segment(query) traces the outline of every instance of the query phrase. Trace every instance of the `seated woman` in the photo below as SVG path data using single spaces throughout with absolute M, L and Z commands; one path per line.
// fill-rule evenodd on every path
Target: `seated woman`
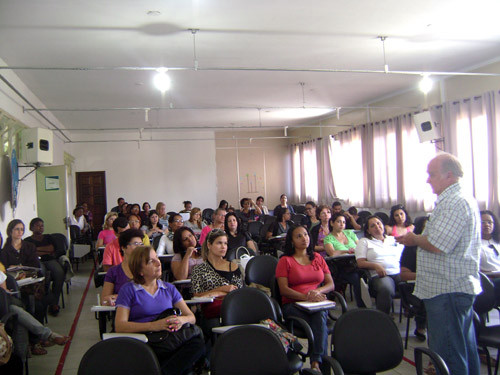
M 319 365 L 322 361 L 322 356 L 327 354 L 328 342 L 327 319 L 327 310 L 311 313 L 305 312 L 296 307 L 294 301 L 307 301 L 314 302 L 326 300 L 326 294 L 334 289 L 334 284 L 328 267 L 324 259 L 313 250 L 308 231 L 304 226 L 297 226 L 287 233 L 283 256 L 279 260 L 276 270 L 276 276 L 282 298 L 284 317 L 296 316 L 305 320 L 310 325 L 314 335 L 314 348 L 310 359 L 312 369 L 319 370 Z
M 113 241 L 106 245 L 103 255 L 102 266 L 103 266 L 103 270 L 107 272 L 109 268 L 113 266 L 118 265 L 124 260 L 120 252 L 119 238 L 122 232 L 130 229 L 128 221 L 125 217 L 119 217 L 113 222 L 113 229 L 115 232 L 116 237 Z
M 83 216 L 84 210 L 82 206 L 77 206 L 73 211 L 73 215 L 70 219 L 70 225 L 74 225 L 79 227 L 81 235 L 85 235 L 89 231 L 90 227 L 86 220 L 84 214 Z
M 202 246 L 208 234 L 214 229 L 221 229 L 223 232 L 224 228 L 225 218 L 226 214 L 226 210 L 225 210 L 221 208 L 217 208 L 214 212 L 212 216 L 212 223 L 203 228 L 203 229 L 200 235 L 200 237 L 199 242 Z
M 183 201 L 183 203 L 184 209 L 179 212 L 182 213 L 187 213 L 191 212 L 192 206 L 192 202 L 190 201 Z
M 25 230 L 24 223 L 18 219 L 14 219 L 7 225 L 7 237 L 5 245 L 0 253 L 0 261 L 7 269 L 13 266 L 21 265 L 30 267 L 41 268 L 41 265 L 37 254 L 35 245 L 33 243 L 22 240 Z
M 141 225 L 143 226 L 148 224 L 149 212 L 151 209 L 151 207 L 149 203 L 148 202 L 144 202 L 142 205 L 142 211 L 140 211 L 139 216 L 141 219 Z
M 262 212 L 262 215 L 269 215 L 269 212 L 268 207 L 264 205 L 264 197 L 262 196 L 258 196 L 256 200 L 256 206 L 258 206 Z
M 385 235 L 384 226 L 380 218 L 374 215 L 367 219 L 364 230 L 365 237 L 359 240 L 355 250 L 355 254 L 358 266 L 360 268 L 368 269 L 371 275 L 373 288 L 376 293 L 376 306 L 378 310 L 389 314 L 392 302 L 392 299 L 395 294 L 396 285 L 401 281 L 399 263 L 403 247 L 402 245 L 396 243 L 394 237 L 388 237 Z
M 166 227 L 165 229 L 161 223 L 159 223 L 159 216 L 156 210 L 151 210 L 150 209 L 149 214 L 148 224 L 141 227 L 142 230 L 146 233 L 149 238 L 151 243 L 152 243 L 155 238 L 164 234 Z
M 324 244 L 324 239 L 330 232 L 330 221 L 332 213 L 331 208 L 326 205 L 322 205 L 317 207 L 316 212 L 316 216 L 320 223 L 311 229 L 311 240 L 315 251 L 320 253 L 324 258 L 326 255 Z
M 391 208 L 389 220 L 388 225 L 385 226 L 385 231 L 391 236 L 396 237 L 401 236 L 409 232 L 414 232 L 414 226 L 410 217 L 405 209 L 406 208 L 402 205 L 399 204 L 392 207 Z
M 106 214 L 103 226 L 103 230 L 99 233 L 96 245 L 96 248 L 102 247 L 113 241 L 116 237 L 115 233 L 112 227 L 113 222 L 118 216 L 118 214 L 114 212 L 110 212 Z
M 228 213 L 225 217 L 225 231 L 228 236 L 228 250 L 229 250 L 243 246 L 248 248 L 254 251 L 256 251 L 255 245 L 249 233 L 243 230 L 240 219 L 236 215 L 235 213 Z
M 243 198 L 240 202 L 241 209 L 239 213 L 239 216 L 242 222 L 256 221 L 256 216 L 261 215 L 262 213 L 261 209 L 256 205 L 255 204 L 252 199 L 248 198 Z
M 174 233 L 173 242 L 173 249 L 175 254 L 171 262 L 171 268 L 175 279 L 178 280 L 188 279 L 191 275 L 193 267 L 204 262 L 200 251 L 197 250 L 197 242 L 193 231 L 185 226 L 180 228 Z
M 29 227 L 34 234 L 24 240 L 35 244 L 37 254 L 40 258 L 43 265 L 50 273 L 50 280 L 45 280 L 51 282 L 52 282 L 52 289 L 49 298 L 48 305 L 48 310 L 51 315 L 55 316 L 59 313 L 60 309 L 59 305 L 58 305 L 65 278 L 65 272 L 63 267 L 58 260 L 59 256 L 66 254 L 56 254 L 55 243 L 50 235 L 44 233 L 44 221 L 40 218 L 36 218 L 31 221 Z
M 158 247 L 156 250 L 158 256 L 169 254 L 174 254 L 173 247 L 173 237 L 176 230 L 183 226 L 183 220 L 181 215 L 176 214 L 174 215 L 170 215 L 168 220 L 169 226 L 169 232 L 163 235 L 160 240 Z
M 224 200 L 221 200 L 218 207 L 219 208 L 227 211 L 228 207 L 229 209 L 229 205 L 228 201 Z
M 124 260 L 118 265 L 111 267 L 107 272 L 105 276 L 104 283 L 101 295 L 101 304 L 114 306 L 119 291 L 124 284 L 132 280 L 132 274 L 129 265 L 130 256 L 136 247 L 144 245 L 142 241 L 143 237 L 142 231 L 138 229 L 128 229 L 120 234 L 118 239 L 120 247 L 120 253 Z
M 92 227 L 93 218 L 93 214 L 92 213 L 89 209 L 88 207 L 88 203 L 84 202 L 81 205 L 83 209 L 83 214 L 86 220 L 90 227 Z
M 290 213 L 290 214 L 294 214 L 295 212 L 292 206 L 287 204 L 287 196 L 286 194 L 282 194 L 280 197 L 280 204 L 275 207 L 273 213 L 274 216 L 278 216 L 279 212 L 284 211 L 282 210 L 288 209 Z
M 128 218 L 129 213 L 129 204 L 126 202 L 124 202 L 119 208 L 119 217 L 123 217 Z
M 138 215 L 132 214 L 128 217 L 128 220 L 130 229 L 135 229 L 139 230 L 143 233 L 142 240 L 143 244 L 146 246 L 150 246 L 150 241 L 148 236 L 140 229 L 141 227 L 141 221 Z
M 481 211 L 481 231 L 482 243 L 480 255 L 480 270 L 488 275 L 491 279 L 494 285 L 497 305 L 500 305 L 500 227 L 498 227 L 498 221 L 496 215 L 492 212 L 487 210 L 485 211 Z
M 293 224 L 290 219 L 291 219 L 291 212 L 287 209 L 279 211 L 276 221 L 270 226 L 268 231 L 266 234 L 266 239 L 270 239 L 271 237 L 275 237 L 287 233 Z
M 305 203 L 305 208 L 306 218 L 304 223 L 310 232 L 313 227 L 314 227 L 320 224 L 322 222 L 317 218 L 316 214 L 316 210 L 317 206 L 313 201 L 309 201 Z
M 426 313 L 423 301 L 412 294 L 414 285 L 408 283 L 403 291 L 405 293 L 408 300 L 413 306 L 417 307 L 415 318 L 416 326 L 414 333 L 418 340 L 422 341 L 426 341 Z M 402 281 L 416 280 L 417 260 L 417 246 L 405 246 L 400 259 L 400 276 Z M 414 229 L 414 234 L 420 234 L 422 233 L 428 218 L 425 219 L 418 222 Z
M 144 246 L 139 246 L 130 255 L 129 266 L 134 281 L 121 286 L 116 302 L 115 330 L 119 333 L 135 333 L 157 331 L 177 331 L 186 323 L 195 324 L 196 318 L 187 305 L 180 294 L 174 286 L 159 279 L 162 273 L 161 263 L 152 247 Z M 154 345 L 152 349 L 156 351 L 163 375 L 181 375 L 187 373 L 196 361 L 204 355 L 204 340 L 200 337 L 194 337 L 172 353 L 159 352 Z M 156 318 L 166 310 L 175 307 L 181 311 L 181 315 L 171 315 L 165 318 L 159 319 Z
M 196 207 L 194 207 L 190 212 L 190 217 L 188 221 L 184 222 L 184 225 L 192 230 L 195 234 L 199 236 L 201 232 L 206 225 L 202 220 L 202 212 L 200 208 Z
M 42 324 L 30 314 L 20 306 L 12 303 L 8 307 L 10 312 L 17 315 L 18 326 L 13 333 L 12 338 L 14 342 L 14 352 L 24 361 L 27 354 L 29 338 L 29 334 L 30 334 L 36 337 L 36 341 L 48 342 L 48 346 L 55 344 L 60 345 L 65 345 L 70 338 L 67 336 L 63 336 L 54 332 L 48 327 Z M 6 285 L 6 281 L 7 277 L 3 265 L 0 264 L 0 287 L 9 292 Z M 40 351 L 32 354 L 47 354 L 46 350 L 39 346 Z
M 227 234 L 222 230 L 214 229 L 208 235 L 202 246 L 202 255 L 204 262 L 200 265 L 194 267 L 191 276 L 193 294 L 197 297 L 215 297 L 214 302 L 202 304 L 202 311 L 205 319 L 201 322 L 207 337 L 211 337 L 211 328 L 220 325 L 220 312 L 223 298 L 232 291 L 243 287 L 243 277 L 237 264 L 224 259 L 227 251 Z
M 346 219 L 342 213 L 334 213 L 330 221 L 330 232 L 324 239 L 324 247 L 328 256 L 338 256 L 346 254 L 354 254 L 358 239 L 355 233 L 351 230 L 346 230 Z M 337 266 L 339 271 L 336 280 L 341 280 L 350 284 L 353 286 L 357 307 L 366 307 L 362 299 L 361 294 L 360 277 L 356 266 L 353 266 L 351 262 L 343 262 L 338 259 Z
M 159 223 L 162 224 L 163 227 L 166 228 L 168 227 L 168 217 L 165 203 L 161 202 L 158 202 L 156 206 L 156 210 L 157 214 L 159 217 Z

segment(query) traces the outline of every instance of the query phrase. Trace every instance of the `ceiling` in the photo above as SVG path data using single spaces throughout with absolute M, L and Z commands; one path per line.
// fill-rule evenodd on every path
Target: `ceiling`
M 332 110 L 326 116 L 335 115 L 335 109 L 362 106 L 378 98 L 417 86 L 421 77 L 418 73 L 424 71 L 458 72 L 500 57 L 499 0 L 464 1 L 460 0 L 387 0 L 376 2 L 369 0 L 319 0 L 315 1 L 283 0 L 220 0 L 174 1 L 120 0 L 52 1 L 0 1 L 0 57 L 56 117 L 65 129 L 66 140 L 113 139 L 128 129 L 154 129 L 161 132 L 189 130 L 232 128 L 266 128 L 306 125 L 319 118 L 287 119 L 281 111 L 286 108 L 317 107 Z M 168 67 L 173 87 L 163 95 L 151 85 L 157 67 Z M 390 71 L 409 71 L 415 74 L 384 74 L 384 62 Z M 377 36 L 385 36 L 385 63 L 383 43 Z

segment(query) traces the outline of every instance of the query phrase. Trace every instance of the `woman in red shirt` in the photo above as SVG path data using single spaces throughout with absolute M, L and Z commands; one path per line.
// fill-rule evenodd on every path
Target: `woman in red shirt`
M 305 319 L 311 327 L 315 338 L 313 352 L 311 359 L 311 368 L 318 370 L 323 356 L 327 354 L 328 339 L 327 324 L 327 310 L 309 313 L 299 309 L 293 302 L 300 301 L 320 302 L 326 299 L 326 294 L 334 289 L 334 284 L 328 267 L 322 256 L 314 251 L 307 229 L 302 226 L 298 226 L 288 231 L 284 249 L 284 254 L 279 261 L 276 270 L 276 276 L 282 298 L 284 317 L 295 316 Z

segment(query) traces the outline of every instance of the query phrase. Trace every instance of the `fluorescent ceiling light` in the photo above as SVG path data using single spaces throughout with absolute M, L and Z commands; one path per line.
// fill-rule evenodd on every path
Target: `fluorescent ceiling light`
M 157 89 L 163 93 L 169 90 L 171 86 L 171 81 L 170 77 L 166 74 L 168 70 L 167 68 L 159 68 L 153 80 L 154 85 Z
M 433 84 L 433 80 L 428 76 L 430 75 L 423 75 L 423 77 L 419 84 L 419 87 L 421 91 L 425 94 L 426 94 L 432 90 Z
M 288 109 L 285 109 L 272 112 L 272 116 L 276 118 L 294 119 L 314 117 L 320 116 L 324 115 L 333 111 L 333 109 L 329 108 L 292 108 Z

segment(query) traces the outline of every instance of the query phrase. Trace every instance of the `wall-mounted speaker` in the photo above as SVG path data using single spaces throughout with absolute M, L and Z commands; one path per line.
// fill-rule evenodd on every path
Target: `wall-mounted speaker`
M 49 165 L 53 163 L 53 133 L 51 130 L 43 128 L 29 128 L 21 130 L 20 157 L 20 162 L 27 164 L 36 164 Z
M 414 120 L 414 124 L 418 133 L 419 139 L 421 143 L 424 142 L 433 140 L 441 138 L 440 132 L 436 127 L 436 123 L 432 121 L 431 115 L 429 111 L 424 112 L 420 113 L 413 116 Z

